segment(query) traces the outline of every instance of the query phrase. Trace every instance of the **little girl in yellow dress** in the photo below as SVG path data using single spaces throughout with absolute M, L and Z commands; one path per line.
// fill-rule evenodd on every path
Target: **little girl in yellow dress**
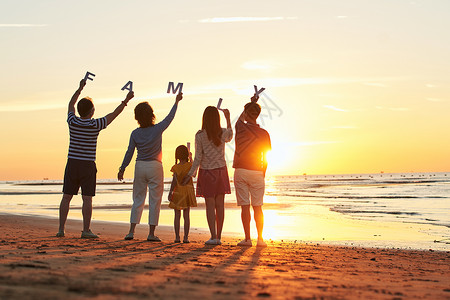
M 182 186 L 181 183 L 189 171 L 192 165 L 188 148 L 183 145 L 181 145 L 176 148 L 175 155 L 175 165 L 171 168 L 171 172 L 173 172 L 173 178 L 169 193 L 169 200 L 170 202 L 169 207 L 174 209 L 175 217 L 174 215 L 175 243 L 181 243 L 179 232 L 180 234 L 180 226 L 181 210 L 183 210 L 184 226 L 184 236 L 183 243 L 189 243 L 188 234 L 189 236 L 190 222 L 190 207 L 196 207 L 197 205 L 193 183 L 191 178 L 188 184 Z

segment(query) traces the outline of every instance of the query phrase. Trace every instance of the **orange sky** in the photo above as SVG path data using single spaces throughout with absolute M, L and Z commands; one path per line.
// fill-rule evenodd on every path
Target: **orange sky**
M 96 118 L 112 111 L 126 95 L 120 88 L 132 79 L 136 96 L 114 123 L 100 133 L 97 152 L 98 178 L 114 178 L 123 158 L 131 131 L 137 126 L 133 113 L 134 106 L 141 101 L 150 101 L 159 120 L 165 117 L 173 103 L 174 96 L 166 94 L 168 81 L 184 82 L 184 97 L 173 123 L 163 135 L 163 159 L 167 178 L 176 146 L 194 140 L 205 106 L 216 104 L 219 97 L 224 99 L 222 107 L 230 108 L 232 119 L 238 116 L 253 90 L 253 84 L 266 88 L 261 125 L 271 133 L 273 146 L 267 174 L 307 174 L 450 171 L 450 163 L 447 157 L 450 147 L 448 136 L 450 38 L 448 34 L 450 3 L 446 1 L 330 1 L 290 1 L 266 2 L 250 1 L 206 2 L 194 0 L 188 3 L 180 1 L 152 4 L 147 1 L 134 1 L 125 8 L 122 1 L 82 1 L 76 6 L 63 2 L 3 2 L 0 6 L 1 15 L 0 36 L 3 41 L 0 56 L 2 67 L 0 93 L 0 138 L 1 142 L 0 180 L 62 179 L 68 150 L 67 103 L 87 70 L 97 75 L 88 83 L 81 96 L 91 96 L 96 106 Z M 226 151 L 231 164 L 233 144 Z M 133 177 L 132 164 L 124 176 Z

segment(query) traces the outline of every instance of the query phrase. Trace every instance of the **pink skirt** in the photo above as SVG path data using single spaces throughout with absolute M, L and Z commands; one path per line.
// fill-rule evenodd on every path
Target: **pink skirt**
M 199 169 L 199 172 L 197 181 L 196 196 L 198 197 L 211 198 L 217 195 L 222 194 L 231 194 L 231 190 L 229 180 L 227 168 L 225 165 L 224 167 L 213 169 Z

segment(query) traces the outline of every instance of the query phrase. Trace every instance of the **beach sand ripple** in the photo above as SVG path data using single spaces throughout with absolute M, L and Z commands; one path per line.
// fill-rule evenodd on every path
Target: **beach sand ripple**
M 127 225 L 94 221 L 93 230 L 101 236 L 98 240 L 79 239 L 80 221 L 69 220 L 65 238 L 54 238 L 57 220 L 44 218 L 9 215 L 1 215 L 0 256 L 0 299 L 160 299 L 309 299 L 313 298 L 336 299 L 409 299 L 413 298 L 450 299 L 450 253 L 440 251 L 425 251 L 326 246 L 314 244 L 268 242 L 268 248 L 243 248 L 235 246 L 238 239 L 226 238 L 222 246 L 208 246 L 203 243 L 208 237 L 205 233 L 193 233 L 189 244 L 172 244 L 173 234 L 170 228 L 158 228 L 157 232 L 164 242 L 158 243 L 147 242 L 145 225 L 138 227 L 135 240 L 127 241 L 122 239 L 127 230 Z

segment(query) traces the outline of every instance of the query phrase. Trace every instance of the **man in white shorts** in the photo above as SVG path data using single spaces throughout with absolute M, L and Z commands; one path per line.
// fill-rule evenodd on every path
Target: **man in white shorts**
M 235 130 L 235 152 L 233 166 L 235 169 L 234 178 L 234 182 L 237 200 L 237 205 L 241 207 L 241 217 L 245 235 L 245 239 L 238 243 L 238 246 L 252 246 L 250 234 L 250 223 L 251 219 L 250 208 L 250 204 L 253 208 L 255 221 L 258 234 L 257 247 L 263 247 L 267 246 L 263 239 L 262 234 L 264 222 L 264 218 L 262 208 L 265 189 L 265 175 L 267 167 L 266 154 L 271 148 L 270 136 L 267 131 L 259 127 L 256 121 L 261 111 L 261 108 L 257 101 L 259 97 L 255 95 L 251 98 L 251 102 L 246 104 L 243 112 L 236 123 Z

